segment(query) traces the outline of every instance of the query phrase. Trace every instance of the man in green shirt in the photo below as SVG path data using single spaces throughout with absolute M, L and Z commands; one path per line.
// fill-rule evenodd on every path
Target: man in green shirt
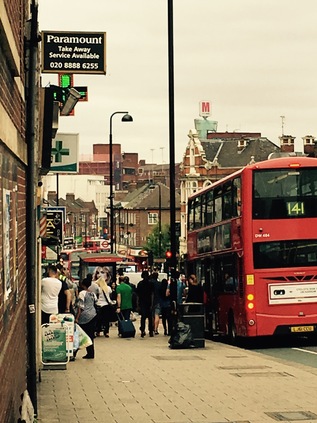
M 129 280 L 130 279 L 126 276 L 120 276 L 119 279 L 119 284 L 116 289 L 117 297 L 117 313 L 122 313 L 124 320 L 130 320 L 130 316 L 132 309 L 132 291 L 133 293 L 132 287 L 128 284 Z

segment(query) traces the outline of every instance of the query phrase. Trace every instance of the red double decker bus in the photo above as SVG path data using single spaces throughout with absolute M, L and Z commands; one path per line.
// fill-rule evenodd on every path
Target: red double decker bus
M 206 330 L 212 334 L 226 334 L 232 342 L 237 337 L 252 337 L 289 334 L 305 334 L 316 336 L 317 332 L 317 159 L 305 157 L 283 157 L 252 164 L 213 184 L 191 196 L 188 203 L 188 250 L 187 255 L 188 273 L 195 273 L 204 286 L 205 294 Z

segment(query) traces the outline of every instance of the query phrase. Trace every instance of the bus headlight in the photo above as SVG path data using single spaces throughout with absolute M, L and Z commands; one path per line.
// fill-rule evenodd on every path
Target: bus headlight
M 249 320 L 248 324 L 251 326 L 255 325 L 255 321 L 252 319 L 250 320 Z

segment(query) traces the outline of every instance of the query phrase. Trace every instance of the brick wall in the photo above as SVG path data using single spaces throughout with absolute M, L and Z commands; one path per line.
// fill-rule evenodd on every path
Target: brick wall
M 21 404 L 20 396 L 26 388 L 27 354 L 26 309 L 26 279 L 25 246 L 26 235 L 25 220 L 25 170 L 4 146 L 0 144 L 0 167 L 1 171 L 0 186 L 0 221 L 9 223 L 7 228 L 3 224 L 3 229 L 0 233 L 0 264 L 2 285 L 0 283 L 0 343 L 1 347 L 0 364 L 1 395 L 0 400 L 0 421 L 4 423 L 16 421 L 19 416 L 19 408 Z M 2 200 L 7 197 L 8 203 Z
M 0 376 L 1 385 L 0 406 L 0 423 L 16 423 L 20 417 L 21 395 L 27 387 L 27 327 L 26 256 L 26 168 L 8 147 L 15 142 L 9 138 L 9 132 L 3 130 L 0 142 L 0 220 L 1 224 L 0 239 Z M 18 135 L 17 141 L 21 143 L 17 150 L 19 155 L 25 148 L 25 103 L 17 85 L 25 82 L 24 59 L 24 25 L 29 5 L 27 0 L 4 0 L 5 10 L 9 21 L 10 29 L 4 28 L 13 34 L 14 46 L 20 57 L 18 69 L 14 69 L 10 60 L 10 46 L 5 33 L 0 33 L 0 101 L 4 109 L 3 123 L 11 121 Z

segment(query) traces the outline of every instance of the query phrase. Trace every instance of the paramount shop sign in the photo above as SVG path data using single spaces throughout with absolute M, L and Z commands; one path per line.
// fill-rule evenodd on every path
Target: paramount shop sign
M 106 74 L 106 33 L 102 33 L 92 32 L 88 33 L 80 32 L 66 32 L 42 31 L 42 73 L 85 73 Z

